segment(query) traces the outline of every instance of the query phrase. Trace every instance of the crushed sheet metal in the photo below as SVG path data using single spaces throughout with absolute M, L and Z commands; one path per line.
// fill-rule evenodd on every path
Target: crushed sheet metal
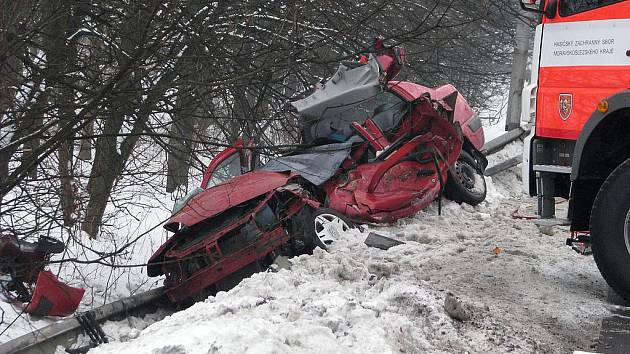
M 278 157 L 271 160 L 261 169 L 265 170 L 279 172 L 291 171 L 296 173 L 315 185 L 320 185 L 335 175 L 337 170 L 350 153 L 353 144 L 360 141 L 359 137 L 354 137 L 346 142 L 319 146 L 308 149 L 296 155 L 291 155 Z

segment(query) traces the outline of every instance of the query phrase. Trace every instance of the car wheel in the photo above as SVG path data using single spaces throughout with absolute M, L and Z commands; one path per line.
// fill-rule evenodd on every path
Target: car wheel
M 448 179 L 445 188 L 445 196 L 450 199 L 459 203 L 466 203 L 475 206 L 485 200 L 486 194 L 486 185 L 484 175 L 474 158 L 468 153 L 462 150 L 460 155 L 453 167 L 448 173 Z M 455 175 L 451 174 L 451 170 L 455 171 Z
M 608 177 L 600 188 L 593 204 L 590 223 L 593 257 L 603 277 L 615 292 L 626 300 L 630 301 L 630 258 L 630 189 L 626 186 L 630 179 L 630 158 L 614 170 Z
M 329 246 L 339 239 L 342 234 L 354 228 L 354 224 L 345 216 L 331 209 L 325 208 L 317 208 L 312 215 L 312 224 L 311 222 L 312 237 L 314 246 L 327 250 Z

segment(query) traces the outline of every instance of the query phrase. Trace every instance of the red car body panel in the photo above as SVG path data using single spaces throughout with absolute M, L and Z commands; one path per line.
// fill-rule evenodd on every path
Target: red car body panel
M 62 253 L 66 248 L 61 241 L 47 237 L 39 239 L 34 243 L 19 239 L 15 234 L 0 234 L 0 275 L 8 277 L 10 281 L 4 280 L 0 292 L 9 300 L 23 308 L 25 313 L 38 316 L 66 316 L 71 314 L 77 309 L 84 294 L 84 289 L 72 287 L 59 281 L 53 273 L 44 269 L 49 262 L 52 254 Z M 22 289 L 30 294 L 24 294 L 20 294 L 16 286 L 18 283 L 23 285 Z M 25 295 L 29 298 L 21 298 Z
M 416 124 L 402 124 L 396 136 L 422 130 L 431 121 L 431 132 L 416 136 L 382 161 L 360 165 L 345 176 L 332 179 L 324 185 L 328 199 L 328 207 L 357 219 L 378 222 L 389 222 L 412 215 L 425 207 L 439 196 L 442 185 L 446 180 L 448 167 L 454 163 L 462 149 L 462 143 L 449 122 L 442 118 L 431 117 L 425 105 L 431 102 L 427 100 L 419 103 L 409 115 L 408 121 Z M 427 150 L 421 158 L 423 163 L 405 159 L 422 144 Z M 435 161 L 428 156 L 430 149 L 438 151 L 440 156 L 449 156 L 446 161 L 440 159 Z M 437 164 L 440 176 L 434 173 Z
M 296 174 L 283 173 L 260 170 L 255 170 L 203 191 L 189 200 L 186 205 L 166 222 L 164 228 L 176 233 L 155 251 L 147 263 L 160 263 L 164 256 L 164 254 L 184 235 L 176 232 L 183 226 L 190 227 L 242 203 L 246 202 L 287 184 L 290 179 Z M 174 256 L 184 256 L 175 252 Z
M 85 290 L 81 288 L 76 288 L 60 282 L 52 272 L 48 271 L 40 271 L 38 277 L 31 301 L 30 301 L 23 310 L 27 313 L 38 316 L 67 316 L 75 312 L 79 306 L 84 294 Z
M 265 257 L 271 252 L 277 249 L 289 240 L 289 236 L 281 226 L 277 226 L 270 230 L 261 229 L 255 220 L 256 216 L 277 193 L 287 193 L 294 196 L 285 214 L 284 219 L 290 218 L 308 204 L 314 208 L 321 206 L 315 201 L 309 200 L 300 188 L 295 188 L 291 186 L 271 188 L 267 185 L 269 189 L 258 204 L 226 226 L 212 231 L 200 231 L 199 237 L 195 237 L 191 245 L 177 250 L 178 245 L 189 241 L 184 233 L 177 233 L 166 242 L 151 258 L 148 264 L 155 264 L 149 267 L 150 276 L 157 274 L 167 274 L 165 293 L 172 302 L 180 301 L 199 292 L 203 289 L 222 280 L 251 263 Z M 236 250 L 221 241 L 242 233 L 245 227 L 249 227 L 248 232 L 255 237 L 254 241 L 244 243 L 242 248 Z M 185 260 L 199 258 L 205 266 L 194 270 L 186 269 Z M 220 185 L 207 190 L 209 194 Z M 248 174 L 256 175 L 259 170 Z
M 244 143 L 242 139 L 237 139 L 234 144 L 218 153 L 208 166 L 204 175 L 203 179 L 201 183 L 201 188 L 205 189 L 211 176 L 213 171 L 228 157 L 238 152 L 244 148 Z
M 423 95 L 428 93 L 432 99 L 440 100 L 458 90 L 452 85 L 444 85 L 434 89 L 410 82 L 398 81 L 390 81 L 388 84 L 390 90 L 409 102 L 417 99 Z M 468 139 L 477 150 L 481 150 L 485 140 L 483 128 L 475 130 L 471 129 L 470 123 L 475 119 L 479 119 L 466 100 L 463 95 L 459 94 L 455 105 L 454 120 L 460 123 L 463 135 Z
M 214 284 L 222 280 L 253 262 L 266 256 L 288 241 L 289 237 L 281 227 L 279 227 L 269 232 L 263 233 L 259 242 L 247 246 L 235 253 L 230 254 L 228 258 L 220 254 L 217 254 L 216 262 L 210 266 L 200 270 L 189 278 L 175 283 L 167 284 L 166 294 L 171 301 L 181 301 L 192 295 L 200 292 L 210 284 Z

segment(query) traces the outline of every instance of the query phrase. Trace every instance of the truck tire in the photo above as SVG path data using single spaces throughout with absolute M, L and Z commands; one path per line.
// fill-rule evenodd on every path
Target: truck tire
M 486 194 L 486 185 L 484 175 L 475 159 L 467 152 L 462 150 L 459 157 L 452 169 L 457 175 L 453 175 L 449 169 L 447 182 L 445 188 L 445 196 L 449 199 L 461 203 L 466 203 L 475 206 L 485 200 Z
M 630 159 L 627 159 L 608 176 L 598 192 L 593 204 L 590 222 L 593 256 L 602 276 L 614 291 L 626 300 L 630 302 L 630 189 L 628 185 L 630 178 Z
M 607 302 L 610 304 L 619 306 L 630 307 L 630 302 L 629 302 L 620 296 L 613 288 L 609 287 L 607 295 Z

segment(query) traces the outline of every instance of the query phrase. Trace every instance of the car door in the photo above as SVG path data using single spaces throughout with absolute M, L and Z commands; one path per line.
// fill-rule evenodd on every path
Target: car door
M 245 173 L 249 172 L 258 167 L 258 159 L 254 149 L 255 145 L 252 141 L 246 146 L 243 140 L 239 138 L 234 144 L 220 152 L 211 162 L 206 169 L 200 188 L 207 189 L 219 184 L 223 183 L 230 179 Z
M 193 197 L 207 189 L 228 181 L 230 179 L 250 171 L 258 167 L 258 160 L 257 155 L 254 151 L 255 146 L 251 141 L 246 147 L 242 138 L 238 138 L 232 146 L 228 147 L 215 156 L 208 166 L 205 172 L 200 186 L 193 189 L 184 196 L 175 201 L 172 211 L 173 215 L 183 208 L 184 205 Z

